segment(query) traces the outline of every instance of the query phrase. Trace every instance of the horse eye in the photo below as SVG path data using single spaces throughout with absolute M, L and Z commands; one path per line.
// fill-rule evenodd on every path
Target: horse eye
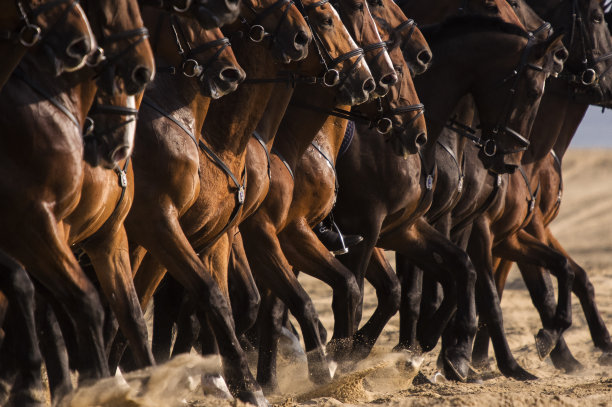
M 519 3 L 515 1 L 509 1 L 509 3 L 511 6 L 511 7 L 515 8 L 519 8 Z
M 499 11 L 498 6 L 492 3 L 487 3 L 485 6 L 485 9 L 486 7 L 487 11 L 497 13 Z
M 330 18 L 326 18 L 328 19 L 324 19 L 322 23 L 324 24 L 322 25 L 328 26 L 332 26 L 333 24 L 333 20 Z
M 599 24 L 600 23 L 603 21 L 603 17 L 601 15 L 597 14 L 596 14 L 592 17 L 592 21 Z
M 363 3 L 355 3 L 354 5 L 354 9 L 359 11 L 363 11 L 364 7 Z

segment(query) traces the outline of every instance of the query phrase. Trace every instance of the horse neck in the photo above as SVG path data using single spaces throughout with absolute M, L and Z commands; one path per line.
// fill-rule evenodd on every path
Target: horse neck
M 589 105 L 587 104 L 571 103 L 565 115 L 562 129 L 553 148 L 559 159 L 562 160 L 575 134 L 578 127 L 583 119 Z
M 458 12 L 459 8 L 459 1 L 451 2 L 437 0 L 425 2 L 413 0 L 409 0 L 399 4 L 405 15 L 415 20 L 421 25 L 432 24 L 441 21 L 446 17 L 453 12 Z M 457 3 L 456 9 L 453 3 Z
M 243 83 L 236 91 L 210 103 L 209 112 L 209 120 L 205 121 L 203 131 L 207 141 L 216 151 L 225 151 L 237 156 L 244 154 L 250 137 L 266 111 L 266 107 L 274 89 L 274 84 L 253 84 Z M 253 44 L 241 39 L 233 41 L 232 48 L 234 53 L 241 66 L 246 73 L 247 78 L 274 78 L 283 66 L 275 62 L 270 52 L 267 48 Z
M 282 83 L 275 85 L 272 93 L 274 97 L 269 99 L 263 116 L 259 122 L 256 129 L 258 133 L 267 145 L 269 148 L 273 144 L 280 125 L 287 109 L 294 91 L 293 87 L 287 85 L 287 84 Z
M 286 111 L 282 121 L 274 144 L 275 148 L 279 150 L 293 170 L 295 169 L 299 160 L 325 123 L 330 114 L 320 112 L 290 104 Z M 319 85 L 297 86 L 292 99 L 296 104 L 303 103 L 307 103 L 326 110 L 331 110 L 336 107 L 332 91 Z
M 315 139 L 319 144 L 325 144 L 330 154 L 330 158 L 334 163 L 337 159 L 344 137 L 348 123 L 348 119 L 344 119 L 334 116 L 329 116 L 324 125 L 326 131 L 318 133 Z M 350 110 L 350 106 L 339 106 L 340 109 Z

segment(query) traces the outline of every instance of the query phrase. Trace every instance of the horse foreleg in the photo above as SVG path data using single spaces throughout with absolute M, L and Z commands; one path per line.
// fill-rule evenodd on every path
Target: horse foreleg
M 552 351 L 560 336 L 571 324 L 571 292 L 574 276 L 566 257 L 562 254 L 546 245 L 523 229 L 506 239 L 494 248 L 493 253 L 500 257 L 515 261 L 522 267 L 527 264 L 534 266 L 548 268 L 558 278 L 558 300 L 555 315 L 551 324 L 545 324 L 536 336 L 536 343 L 539 356 L 543 359 Z M 539 301 L 532 295 L 534 302 Z M 537 292 L 532 293 L 537 296 L 541 294 Z
M 428 273 L 437 274 L 444 288 L 444 300 L 432 319 L 430 327 L 423 335 L 421 342 L 424 349 L 430 349 L 434 347 L 453 314 L 457 305 L 456 321 L 453 334 L 456 342 L 445 351 L 444 359 L 448 377 L 459 380 L 466 380 L 468 374 L 471 357 L 472 340 L 476 330 L 476 316 L 474 292 L 475 288 L 476 272 L 467 254 L 451 242 L 441 233 L 428 224 L 425 219 L 419 218 L 410 226 L 397 228 L 380 238 L 380 246 L 401 252 L 413 263 Z
M 468 246 L 468 252 L 476 268 L 478 274 L 477 283 L 477 300 L 478 310 L 484 318 L 489 333 L 492 341 L 498 367 L 505 376 L 514 378 L 518 380 L 533 380 L 538 378 L 525 370 L 517 363 L 510 350 L 504 331 L 502 314 L 499 297 L 493 279 L 492 237 L 489 223 L 484 217 L 480 217 L 474 223 Z
M 273 294 L 282 300 L 296 318 L 301 327 L 307 353 L 309 373 L 311 380 L 317 383 L 324 383 L 332 380 L 317 324 L 318 318 L 315 308 L 310 298 L 295 276 L 291 266 L 283 254 L 274 225 L 256 217 L 251 217 L 242 223 L 241 228 L 245 249 L 258 287 L 271 290 Z
M 39 349 L 34 316 L 34 287 L 24 268 L 11 258 L 0 251 L 0 288 L 5 293 L 9 306 L 4 326 L 6 331 L 6 340 L 1 348 L 0 361 L 2 368 L 0 372 L 0 382 L 11 382 L 12 371 L 17 374 L 11 393 L 10 404 L 22 406 L 40 406 L 44 404 L 43 389 L 40 370 L 42 362 L 42 357 Z M 3 395 L 0 393 L 0 404 L 4 404 Z
M 122 226 L 107 233 L 97 235 L 85 243 L 84 249 L 90 258 L 99 282 L 121 330 L 130 343 L 131 349 L 138 367 L 141 368 L 154 365 L 155 363 L 148 339 L 148 333 L 142 310 L 134 286 L 130 264 L 128 243 L 124 228 Z
M 279 236 L 282 248 L 292 266 L 298 270 L 314 277 L 328 284 L 333 290 L 332 308 L 334 315 L 334 330 L 332 338 L 327 349 L 332 352 L 335 359 L 343 359 L 351 349 L 350 339 L 356 330 L 355 311 L 359 303 L 361 295 L 354 275 L 341 263 L 334 257 L 320 241 L 303 218 L 298 221 L 290 223 Z
M 376 248 L 373 253 L 370 262 L 366 271 L 366 278 L 375 289 L 377 298 L 377 306 L 372 316 L 353 336 L 353 348 L 351 355 L 351 360 L 361 360 L 368 356 L 386 324 L 399 309 L 401 296 L 401 288 L 400 283 L 393 269 L 386 259 L 382 249 Z
M 605 353 L 600 357 L 600 363 L 612 365 L 612 343 L 609 332 L 595 302 L 595 292 L 593 284 L 591 283 L 585 270 L 573 260 L 554 236 L 551 231 L 547 227 L 547 234 L 550 246 L 562 253 L 569 260 L 571 268 L 574 272 L 574 281 L 572 286 L 572 290 L 579 299 L 582 308 L 586 318 L 594 345 Z
M 252 274 L 244 248 L 241 234 L 238 232 L 234 237 L 228 272 L 228 279 L 229 291 L 234 319 L 236 326 L 236 334 L 239 336 L 248 331 L 256 322 L 261 299 L 257 286 Z

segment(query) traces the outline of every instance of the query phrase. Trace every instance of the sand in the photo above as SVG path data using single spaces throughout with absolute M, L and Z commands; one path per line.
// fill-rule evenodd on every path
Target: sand
M 389 322 L 370 356 L 351 373 L 340 375 L 328 386 L 315 387 L 307 380 L 307 368 L 304 361 L 279 360 L 279 376 L 280 392 L 269 396 L 269 400 L 279 406 L 342 406 L 365 405 L 426 406 L 612 406 L 612 366 L 601 366 L 596 362 L 601 352 L 594 348 L 578 301 L 573 297 L 573 325 L 564 336 L 575 357 L 584 365 L 584 369 L 574 374 L 566 374 L 554 369 L 549 359 L 541 361 L 536 354 L 533 336 L 541 328 L 541 322 L 517 270 L 512 270 L 502 302 L 506 334 L 513 353 L 520 364 L 538 377 L 537 381 L 521 382 L 500 376 L 490 350 L 490 371 L 486 372 L 483 384 L 451 383 L 438 376 L 438 383 L 415 387 L 410 382 L 419 367 L 430 378 L 436 374 L 437 348 L 420 360 L 413 360 L 405 354 L 392 353 L 391 348 L 398 342 L 398 315 Z M 555 234 L 569 252 L 587 271 L 595 287 L 598 305 L 605 321 L 612 325 L 612 167 L 612 150 L 571 150 L 564 160 L 565 194 L 560 214 L 553 227 Z M 192 368 L 181 369 L 176 363 L 127 377 L 125 381 L 98 383 L 99 388 L 81 394 L 86 403 L 66 403 L 71 406 L 103 405 L 108 406 L 206 406 L 237 405 L 223 400 L 202 397 L 194 367 L 205 365 L 210 369 L 210 360 L 184 359 Z M 332 332 L 331 289 L 314 279 L 303 275 L 299 279 L 311 295 L 318 313 L 328 332 Z M 363 322 L 370 316 L 377 304 L 374 290 L 366 284 Z M 107 393 L 113 386 L 115 395 L 128 394 L 125 403 Z M 142 376 L 156 377 L 155 386 L 146 386 Z M 251 357 L 253 372 L 256 359 Z M 133 389 L 124 388 L 127 382 Z M 98 396 L 101 391 L 106 397 Z

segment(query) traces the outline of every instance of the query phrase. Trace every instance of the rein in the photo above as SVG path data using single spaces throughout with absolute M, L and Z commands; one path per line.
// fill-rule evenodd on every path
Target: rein
M 16 1 L 16 5 L 23 21 L 20 28 L 16 30 L 6 30 L 0 31 L 0 40 L 17 41 L 23 46 L 28 48 L 34 46 L 43 37 L 42 28 L 38 25 L 30 21 L 35 20 L 38 16 L 52 9 L 65 3 L 70 3 L 70 7 L 67 8 L 53 26 L 54 27 L 66 18 L 68 12 L 78 4 L 78 0 L 54 0 L 46 3 L 28 12 L 26 12 L 22 1 Z

